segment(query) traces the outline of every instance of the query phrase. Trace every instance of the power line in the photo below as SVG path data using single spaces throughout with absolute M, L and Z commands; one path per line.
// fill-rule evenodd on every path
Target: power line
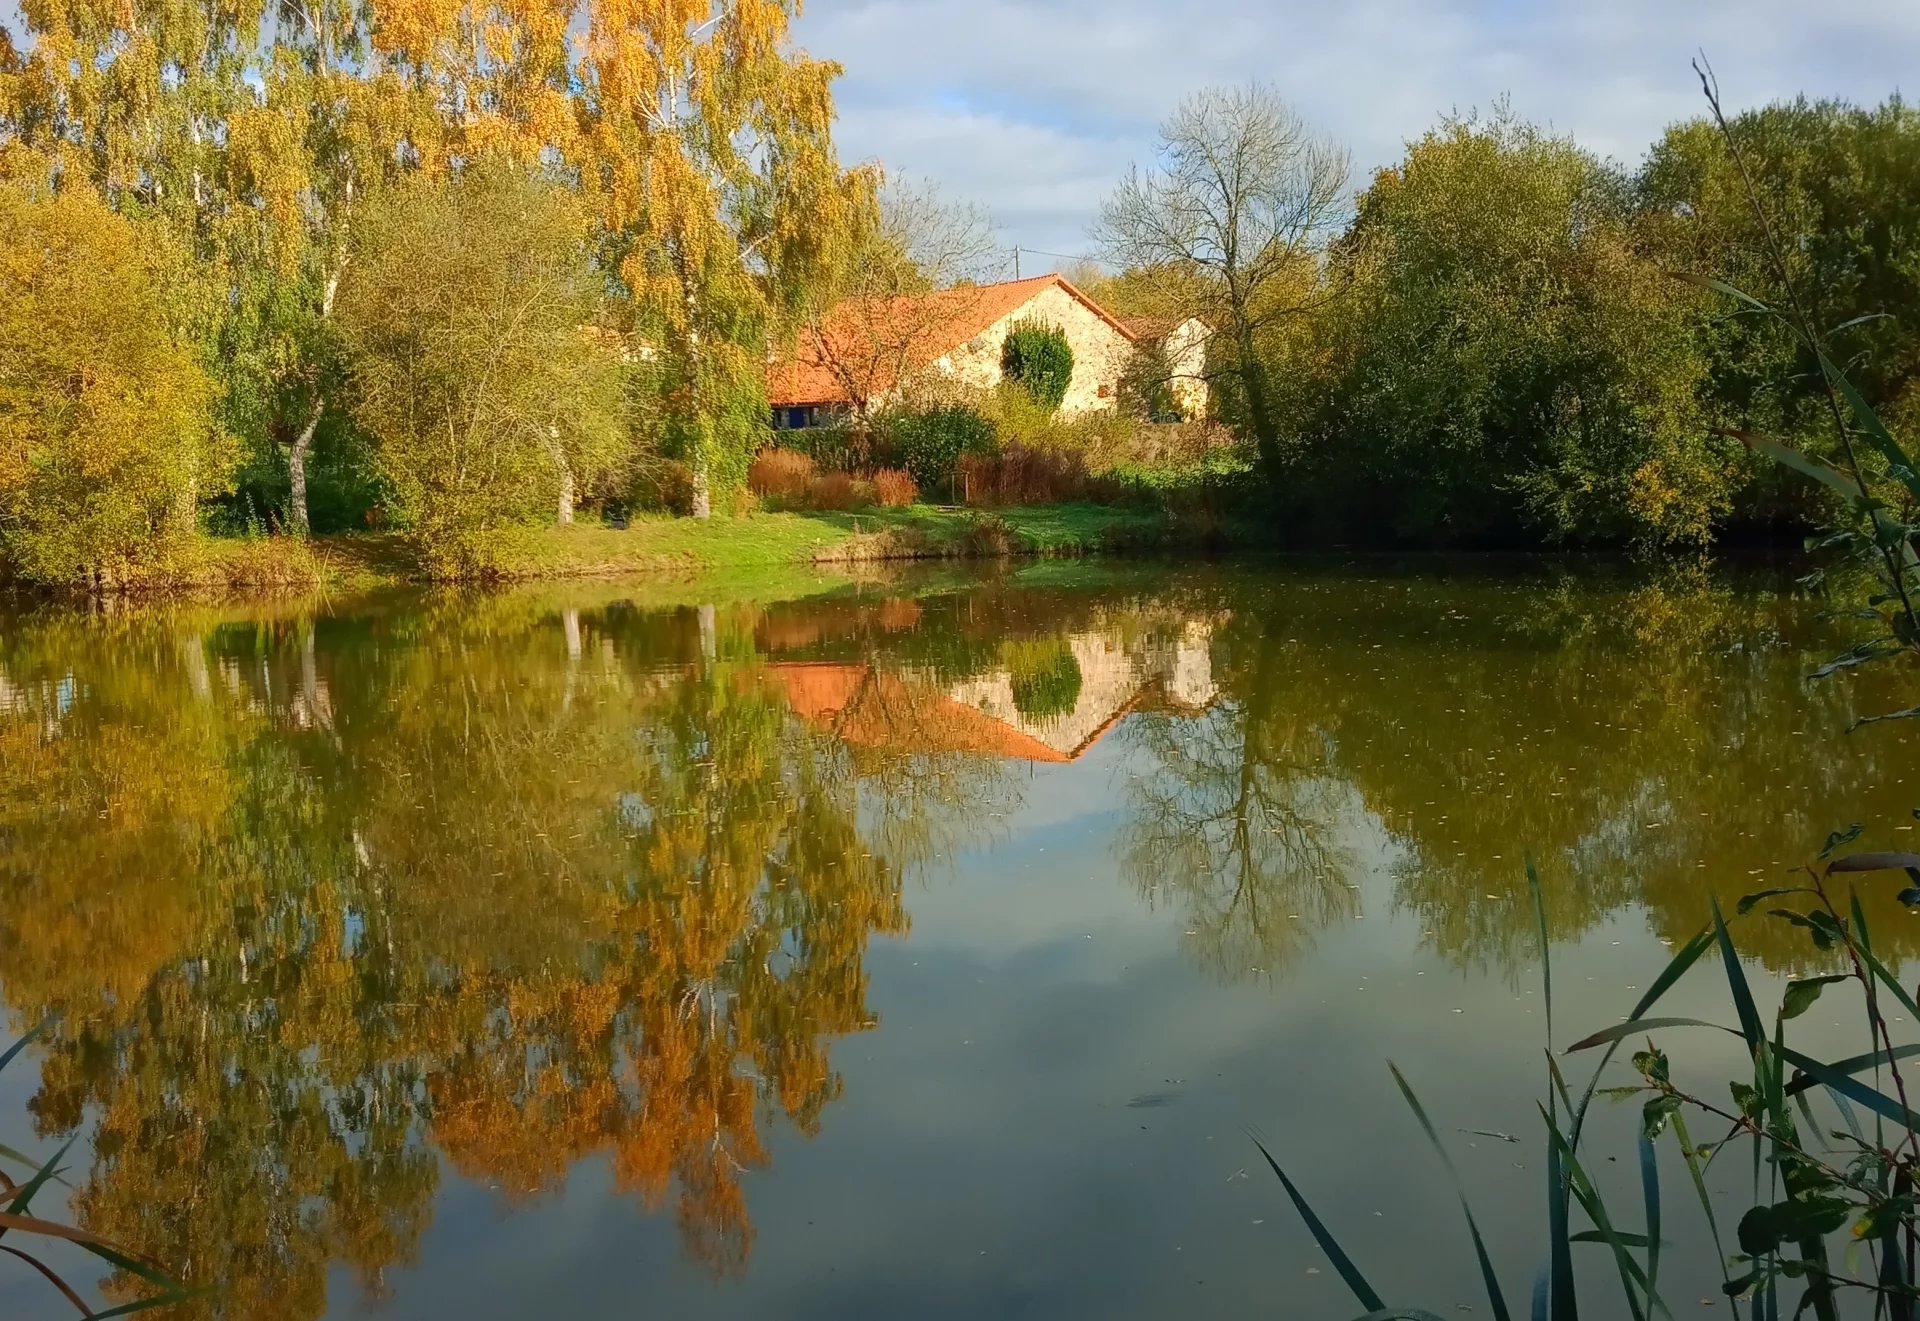
M 1013 249 L 1015 279 L 1020 279 L 1020 259 L 1023 252 L 1035 255 L 1050 256 L 1066 260 L 1098 263 L 1098 259 L 1084 254 L 1072 254 L 1039 249 L 1016 244 Z

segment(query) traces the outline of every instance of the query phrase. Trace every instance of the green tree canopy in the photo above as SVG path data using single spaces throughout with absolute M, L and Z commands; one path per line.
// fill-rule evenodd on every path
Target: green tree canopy
M 1704 368 L 1688 333 L 1701 308 L 1691 294 L 1643 257 L 1625 182 L 1588 151 L 1499 112 L 1487 119 L 1453 119 L 1414 143 L 1400 166 L 1381 172 L 1363 195 L 1326 278 L 1341 292 L 1312 324 L 1281 347 L 1303 447 L 1298 470 L 1321 506 L 1395 539 L 1442 543 L 1592 537 L 1704 542 L 1738 486 L 1740 462 L 1711 443 L 1695 399 Z
M 1703 118 L 1672 125 L 1652 149 L 1635 182 L 1654 258 L 1671 269 L 1718 278 L 1773 306 L 1788 306 L 1791 298 L 1772 257 L 1777 249 L 1797 297 L 1870 404 L 1901 434 L 1920 424 L 1920 268 L 1912 239 L 1920 220 L 1920 114 L 1896 96 L 1873 109 L 1801 99 L 1741 113 L 1727 126 L 1748 167 L 1744 177 L 1717 126 Z M 1716 421 L 1790 437 L 1801 447 L 1830 455 L 1833 446 L 1817 364 L 1804 346 L 1773 318 L 1720 314 L 1697 319 L 1694 330 L 1707 366 L 1702 398 Z M 1759 471 L 1745 503 L 1757 516 L 1804 510 L 1820 489 L 1769 467 Z M 1748 191 L 1748 176 L 1767 219 L 1764 230 Z
M 474 536 L 553 508 L 569 519 L 576 483 L 607 465 L 621 442 L 621 363 L 593 329 L 602 287 L 589 255 L 585 218 L 571 194 L 515 166 L 490 162 L 441 180 L 411 179 L 375 201 L 362 220 L 356 253 L 342 288 L 339 317 L 351 364 L 356 416 L 373 441 L 375 458 L 398 507 L 435 564 L 465 569 L 477 552 Z

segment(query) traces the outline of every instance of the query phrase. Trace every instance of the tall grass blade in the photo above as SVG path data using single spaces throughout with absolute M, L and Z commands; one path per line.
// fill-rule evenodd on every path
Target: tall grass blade
M 1550 1142 L 1548 1152 L 1549 1212 L 1549 1272 L 1551 1303 L 1551 1321 L 1577 1321 L 1577 1304 L 1575 1294 L 1568 1219 L 1570 1190 L 1564 1163 L 1561 1158 L 1558 1144 Z M 1554 1127 L 1553 1119 L 1547 1116 L 1549 1129 Z
M 1772 308 L 1732 285 L 1719 279 L 1682 271 L 1674 270 L 1667 273 L 1674 279 L 1733 298 L 1747 306 L 1751 310 L 1772 314 Z
M 79 1247 L 117 1268 L 160 1288 L 177 1289 L 181 1287 L 181 1281 L 171 1274 L 150 1263 L 137 1258 L 107 1242 L 95 1240 L 80 1242 Z
M 1525 868 L 1535 919 L 1541 961 L 1543 992 L 1548 1050 L 1552 1051 L 1554 1038 L 1552 984 L 1549 932 L 1545 913 L 1542 889 L 1533 857 L 1530 852 L 1525 858 Z
M 1826 1067 L 1833 1072 L 1844 1075 L 1854 1075 L 1896 1060 L 1920 1056 L 1920 1043 L 1897 1047 L 1891 1051 L 1882 1050 L 1826 1063 Z M 1822 1084 L 1809 1075 L 1802 1074 L 1788 1083 L 1784 1091 L 1790 1096 L 1796 1096 Z
M 1568 1225 L 1570 1192 L 1565 1168 L 1553 1143 L 1548 1146 L 1549 1257 L 1544 1286 L 1536 1285 L 1533 1303 L 1536 1321 L 1570 1321 L 1577 1321 L 1577 1308 Z M 1536 922 L 1546 1019 L 1546 1059 L 1551 1079 L 1572 1120 L 1573 1108 L 1553 1056 L 1552 978 L 1549 934 L 1537 869 L 1530 853 L 1526 859 L 1526 871 Z M 1557 1130 L 1557 1106 L 1561 1103 L 1550 1094 L 1549 1105 L 1556 1108 L 1547 1115 L 1548 1128 Z
M 1655 1147 L 1652 1139 L 1643 1129 L 1638 1140 L 1646 1228 L 1647 1278 L 1649 1291 L 1657 1290 L 1661 1226 L 1660 1194 Z
M 1645 1274 L 1614 1227 L 1598 1192 L 1563 1135 L 1543 1107 L 1539 1110 L 1547 1125 L 1550 1145 L 1558 1154 L 1574 1197 L 1580 1204 L 1613 1253 L 1630 1313 L 1638 1321 L 1645 1321 L 1646 1313 L 1640 1300 L 1643 1293 L 1650 1305 L 1663 1315 L 1672 1316 L 1664 1303 L 1649 1285 Z
M 1741 1026 L 1741 1033 L 1748 1042 L 1750 1051 L 1757 1059 L 1766 1048 L 1767 1035 L 1757 1010 L 1738 955 L 1727 931 L 1718 902 L 1716 898 L 1712 902 L 1712 916 L 1716 942 L 1720 949 L 1730 991 Z
M 1888 1296 L 1890 1321 L 1914 1321 L 1915 1301 L 1910 1291 L 1912 1286 L 1908 1262 L 1901 1250 L 1901 1226 L 1897 1222 L 1889 1224 L 1883 1238 L 1879 1278 L 1882 1287 L 1891 1291 Z M 1911 1173 L 1904 1166 L 1896 1169 L 1892 1190 L 1895 1197 L 1909 1197 L 1914 1192 Z
M 1715 1247 L 1723 1282 L 1730 1279 L 1726 1269 L 1727 1261 L 1710 1195 L 1705 1185 L 1703 1171 L 1697 1150 L 1692 1141 L 1686 1125 L 1683 1111 L 1677 1110 L 1671 1117 L 1670 1123 L 1692 1183 L 1706 1219 Z
M 1566 1162 L 1561 1159 L 1558 1142 L 1548 1144 L 1550 1204 L 1549 1217 L 1549 1258 L 1553 1281 L 1554 1321 L 1566 1321 L 1578 1315 L 1571 1252 L 1570 1211 L 1573 1194 L 1571 1173 Z M 1580 1120 L 1557 1062 L 1549 1049 L 1545 1056 L 1552 1087 L 1547 1114 L 1550 1129 L 1557 1133 L 1557 1107 L 1564 1105 L 1576 1135 L 1570 1145 L 1577 1145 Z M 1594 1081 L 1588 1086 L 1590 1095 L 1599 1077 L 1597 1068 Z
M 1808 1075 L 1816 1082 L 1846 1097 L 1850 1100 L 1910 1130 L 1920 1130 L 1920 1116 L 1902 1106 L 1899 1102 L 1818 1060 L 1782 1045 L 1777 1048 L 1781 1060 Z
M 1481 1232 L 1467 1198 L 1458 1172 L 1416 1095 L 1396 1066 L 1390 1063 L 1390 1071 L 1398 1087 L 1442 1162 L 1452 1182 L 1468 1226 L 1492 1313 L 1497 1321 L 1510 1321 L 1510 1314 L 1495 1271 L 1487 1252 Z
M 1646 1028 L 1655 1021 L 1641 1018 L 1683 976 L 1714 943 L 1710 930 L 1703 929 L 1677 950 L 1667 967 L 1640 998 L 1629 1016 L 1628 1024 Z M 1578 1147 L 1586 1113 L 1594 1096 L 1601 1077 L 1617 1051 L 1620 1038 L 1616 1037 L 1608 1046 L 1589 1081 L 1581 1102 L 1571 1117 L 1571 1140 L 1574 1147 Z M 1622 1036 L 1632 1034 L 1631 1026 Z
M 49 1015 L 30 1028 L 0 1055 L 0 1070 L 2 1070 L 33 1040 L 40 1035 L 56 1021 L 56 1015 Z
M 1916 718 L 1920 718 L 1920 706 L 1896 711 L 1857 718 L 1848 728 L 1848 733 L 1864 726 L 1889 721 Z
M 160 1307 L 174 1306 L 206 1295 L 211 1291 L 206 1288 L 178 1289 L 89 1314 L 87 1321 L 105 1321 L 109 1318 L 127 1315 Z
M 1895 997 L 1903 1007 L 1920 1021 L 1920 1005 L 1891 972 L 1867 948 L 1857 945 L 1858 952 L 1873 974 Z
M 33 1198 L 46 1183 L 58 1174 L 58 1163 L 65 1155 L 76 1139 L 69 1139 L 67 1143 L 63 1144 L 15 1194 L 6 1207 L 7 1212 L 18 1214 L 27 1212 Z M 4 1235 L 5 1229 L 0 1227 L 0 1236 Z
M 1713 932 L 1703 928 L 1677 950 L 1666 968 L 1654 981 L 1636 1004 L 1629 1018 L 1637 1019 L 1655 1004 L 1714 944 Z
M 1819 361 L 1830 382 L 1846 402 L 1859 428 L 1890 465 L 1906 471 L 1900 479 L 1911 494 L 1920 497 L 1920 475 L 1916 475 L 1912 461 L 1890 433 L 1876 411 L 1864 398 L 1846 375 L 1822 351 Z
M 0 1144 L 0 1158 L 11 1160 L 30 1169 L 38 1169 L 41 1163 L 12 1147 L 4 1144 Z M 57 1173 L 53 1177 L 54 1181 L 70 1188 L 73 1186 L 63 1177 Z
M 1618 1041 L 1627 1036 L 1670 1027 L 1700 1027 L 1714 1029 L 1734 1035 L 1740 1035 L 1725 1026 L 1693 1018 L 1674 1017 L 1666 1018 L 1631 1019 L 1594 1033 L 1566 1048 L 1566 1053 L 1571 1054 L 1600 1045 Z
M 1608 1244 L 1608 1237 L 1597 1230 L 1589 1230 L 1571 1234 L 1570 1242 Z M 1648 1241 L 1645 1235 L 1622 1231 L 1617 1231 L 1615 1236 L 1620 1243 L 1633 1248 L 1647 1248 Z
M 1760 454 L 1783 466 L 1821 483 L 1841 494 L 1857 508 L 1864 495 L 1859 485 L 1839 470 L 1821 461 L 1810 457 L 1772 437 L 1744 429 L 1721 427 L 1714 430 L 1740 442 L 1753 452 Z
M 90 1315 L 90 1310 L 82 1298 L 53 1270 L 31 1254 L 10 1246 L 0 1245 L 0 1250 L 24 1261 L 55 1286 L 84 1317 Z
M 1351 1260 L 1259 1138 L 1254 1135 L 1253 1140 L 1270 1167 L 1280 1180 L 1309 1231 L 1361 1305 L 1369 1310 L 1369 1314 L 1385 1312 L 1385 1307 L 1379 1296 Z
M 1833 861 L 1828 868 L 1829 872 L 1849 873 L 1920 868 L 1920 853 L 1901 851 L 1878 851 L 1853 854 Z

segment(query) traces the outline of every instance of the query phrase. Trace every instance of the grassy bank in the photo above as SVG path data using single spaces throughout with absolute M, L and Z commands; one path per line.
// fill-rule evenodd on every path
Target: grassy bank
M 488 538 L 485 555 L 489 580 L 634 579 L 722 586 L 732 578 L 794 577 L 796 586 L 851 577 L 856 566 L 898 561 L 1017 557 L 1071 557 L 1104 552 L 1150 550 L 1197 542 L 1157 510 L 1080 503 L 983 511 L 918 506 L 847 513 L 760 513 L 702 521 L 661 516 L 640 518 L 624 529 L 595 524 L 506 530 Z M 429 579 L 409 538 L 399 533 L 366 533 L 313 538 L 202 539 L 161 567 L 118 584 L 130 594 L 219 593 L 238 591 L 365 590 Z

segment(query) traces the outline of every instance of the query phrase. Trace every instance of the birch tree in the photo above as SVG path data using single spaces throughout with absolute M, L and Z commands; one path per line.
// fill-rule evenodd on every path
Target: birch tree
M 335 302 L 350 250 L 352 215 L 363 192 L 396 168 L 408 125 L 391 79 L 369 57 L 368 14 L 352 0 L 278 0 L 272 19 L 272 42 L 261 52 L 260 97 L 235 112 L 229 130 L 232 190 L 252 203 L 245 255 L 235 262 L 236 302 L 249 313 L 245 333 L 231 338 L 227 359 L 258 382 L 258 429 L 283 451 L 289 477 L 288 525 L 299 536 L 309 531 L 308 459 L 328 407 L 337 402 L 339 366 L 334 321 Z
M 598 195 L 621 279 L 632 295 L 637 330 L 654 343 L 669 385 L 669 428 L 690 468 L 694 516 L 709 517 L 715 493 L 737 486 L 767 425 L 764 382 L 767 337 L 800 316 L 808 289 L 835 261 L 871 206 L 874 181 L 870 170 L 842 171 L 832 142 L 832 83 L 841 68 L 791 48 L 787 33 L 799 4 L 787 0 L 594 0 L 584 44 L 582 169 Z

